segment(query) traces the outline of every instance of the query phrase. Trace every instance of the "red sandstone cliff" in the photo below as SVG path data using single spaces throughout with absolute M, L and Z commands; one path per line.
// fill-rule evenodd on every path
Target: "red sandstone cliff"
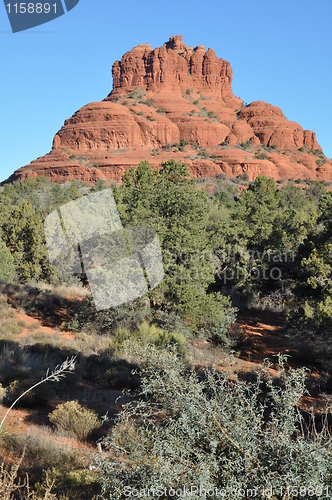
M 305 178 L 332 181 L 332 162 L 325 158 L 313 132 L 303 129 L 299 124 L 287 120 L 279 108 L 259 101 L 246 105 L 232 93 L 232 69 L 228 62 L 218 58 L 213 50 L 200 46 L 194 48 L 186 46 L 180 35 L 170 38 L 164 46 L 153 50 L 149 45 L 139 45 L 113 64 L 113 90 L 104 101 L 86 105 L 72 116 L 55 136 L 51 152 L 16 171 L 10 179 L 45 175 L 55 181 L 62 182 L 69 179 L 80 179 L 92 182 L 98 179 L 113 179 L 119 182 L 124 171 L 132 165 L 137 166 L 141 160 L 148 160 L 152 166 L 158 167 L 162 162 L 172 158 L 187 162 L 194 177 L 215 176 L 224 172 L 229 176 L 237 176 L 246 172 L 250 180 L 261 174 L 271 176 L 277 179 Z

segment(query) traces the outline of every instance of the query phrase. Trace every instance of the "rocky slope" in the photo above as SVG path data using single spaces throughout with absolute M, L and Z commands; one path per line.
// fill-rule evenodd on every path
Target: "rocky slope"
M 193 48 L 185 45 L 180 35 L 173 37 L 161 47 L 153 50 L 149 44 L 139 45 L 113 64 L 113 91 L 101 102 L 91 103 L 83 107 L 67 120 L 54 138 L 52 152 L 17 170 L 9 180 L 44 175 L 55 181 L 62 182 L 69 179 L 80 179 L 91 182 L 100 179 L 112 179 L 120 182 L 123 172 L 131 166 L 137 166 L 141 160 L 148 160 L 151 165 L 158 168 L 162 162 L 172 158 L 188 163 L 193 176 L 200 177 L 212 177 L 223 173 L 230 177 L 246 174 L 250 181 L 260 174 L 271 176 L 275 179 L 303 179 L 332 180 L 332 162 L 324 156 L 313 131 L 305 130 L 297 123 L 287 120 L 279 108 L 260 101 L 247 105 L 232 93 L 232 69 L 228 62 L 218 58 L 212 49 L 205 50 L 204 45 Z

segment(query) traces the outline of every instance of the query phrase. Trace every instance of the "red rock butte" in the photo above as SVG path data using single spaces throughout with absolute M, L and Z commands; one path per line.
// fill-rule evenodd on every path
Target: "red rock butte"
M 76 112 L 55 135 L 51 152 L 16 171 L 6 182 L 19 178 L 45 176 L 56 182 L 77 179 L 93 182 L 99 179 L 121 181 L 122 174 L 131 166 L 136 166 L 143 160 L 148 160 L 151 166 L 157 168 L 164 162 L 172 158 L 187 163 L 194 177 L 213 177 L 222 174 L 233 177 L 245 174 L 250 181 L 261 175 L 267 175 L 276 179 L 307 179 L 332 181 L 332 162 L 324 156 L 314 133 L 287 119 L 279 108 L 258 100 L 247 105 L 232 93 L 232 70 L 229 62 L 217 57 L 213 49 L 206 50 L 204 46 L 190 47 L 184 44 L 181 35 L 172 37 L 162 47 L 154 49 L 148 44 L 138 45 L 113 64 L 112 70 L 113 78 L 113 90 L 103 101 L 88 104 Z

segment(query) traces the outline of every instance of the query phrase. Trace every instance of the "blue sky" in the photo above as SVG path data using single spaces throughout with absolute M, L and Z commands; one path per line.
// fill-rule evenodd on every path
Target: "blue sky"
M 281 107 L 286 117 L 299 123 L 305 128 L 316 132 L 318 141 L 327 157 L 332 157 L 332 103 L 331 92 L 332 70 L 332 41 L 331 34 L 332 0 L 262 0 L 174 1 L 160 2 L 144 1 L 80 0 L 78 6 L 65 15 L 45 25 L 12 35 L 4 4 L 0 3 L 0 41 L 1 63 L 0 98 L 0 181 L 4 180 L 17 168 L 50 151 L 53 138 L 66 119 L 82 106 L 92 101 L 102 100 L 112 89 L 111 69 L 113 62 L 137 44 L 149 42 L 153 47 L 161 46 L 171 35 L 182 34 L 187 45 L 213 47 L 218 57 L 228 60 L 233 68 L 233 92 L 247 102 L 263 100 Z

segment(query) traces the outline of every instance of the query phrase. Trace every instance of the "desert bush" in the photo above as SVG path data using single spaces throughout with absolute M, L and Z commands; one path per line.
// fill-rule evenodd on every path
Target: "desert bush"
M 23 452 L 22 456 L 17 460 L 15 464 L 7 468 L 3 462 L 0 466 L 0 496 L 1 500 L 57 500 L 57 497 L 51 492 L 54 485 L 54 482 L 49 479 L 48 475 L 47 475 L 41 487 L 42 494 L 41 496 L 30 488 L 29 479 L 28 474 L 24 481 L 19 476 L 19 470 L 23 460 L 24 452 Z M 62 500 L 66 500 L 66 498 L 62 496 Z
M 96 495 L 100 491 L 100 487 L 97 482 L 92 472 L 82 466 L 82 463 L 67 456 L 62 463 L 47 469 L 46 473 L 50 480 L 54 483 L 53 490 L 56 495 L 54 498 L 58 500 L 93 500 L 97 498 Z M 37 494 L 42 495 L 45 487 L 44 484 L 39 481 L 33 486 Z
M 18 473 L 22 477 L 23 471 L 28 474 L 31 488 L 35 493 L 34 500 L 44 500 L 46 479 L 53 485 L 52 490 L 55 500 L 93 500 L 100 489 L 93 472 L 87 469 L 82 462 L 82 452 L 88 454 L 91 450 L 75 438 L 71 438 L 68 434 L 63 431 L 52 430 L 48 427 L 33 427 L 29 435 L 13 435 L 6 433 L 1 440 L 1 451 L 5 451 L 6 456 L 10 455 L 14 461 L 18 462 L 24 450 L 24 459 Z M 45 497 L 49 500 L 53 497 Z
M 152 318 L 152 322 L 157 326 L 166 332 L 173 332 L 175 331 L 182 334 L 188 338 L 192 336 L 189 326 L 185 324 L 178 314 L 175 313 L 175 311 L 168 309 L 159 309 L 154 311 L 153 310 Z
M 52 471 L 54 476 L 55 482 L 54 490 L 59 492 L 64 491 L 66 492 L 66 498 L 63 500 L 93 500 L 97 498 L 96 494 L 100 492 L 100 488 L 90 471 L 82 467 L 73 469 L 68 469 L 68 467 L 63 467 Z M 62 500 L 63 497 L 57 497 Z M 52 473 L 50 473 L 51 477 Z
M 21 333 L 25 328 L 26 326 L 26 322 L 23 320 L 11 320 L 13 321 L 9 321 L 4 324 L 4 329 L 6 333 L 13 335 L 17 335 Z
M 3 320 L 8 318 L 12 318 L 15 314 L 13 310 L 9 307 L 7 296 L 1 294 L 0 297 L 0 319 Z M 3 282 L 0 283 L 3 284 Z
M 250 149 L 252 145 L 252 142 L 250 138 L 249 140 L 240 144 L 241 147 L 246 150 Z
M 28 392 L 20 401 L 20 406 L 27 408 L 32 408 L 41 405 L 45 404 L 51 398 L 56 396 L 56 392 L 52 386 L 40 385 L 33 391 Z M 18 397 L 38 382 L 38 376 L 36 377 L 30 377 L 20 380 L 15 380 L 11 382 L 7 390 L 7 395 L 6 399 L 11 403 L 15 401 Z
M 92 297 L 88 296 L 82 301 L 78 311 L 71 322 L 66 328 L 76 331 L 80 330 L 97 332 L 99 334 L 113 334 L 121 327 L 133 330 L 137 329 L 142 322 L 151 315 L 143 298 L 139 298 L 129 303 L 124 304 L 102 311 L 97 311 Z
M 282 356 L 278 361 L 278 384 L 271 376 L 269 363 L 264 363 L 253 382 L 245 382 L 236 378 L 231 380 L 225 372 L 221 373 L 210 370 L 199 376 L 196 371 L 181 362 L 174 350 L 159 351 L 149 346 L 135 351 L 143 365 L 141 395 L 137 400 L 124 406 L 117 419 L 115 426 L 103 441 L 104 446 L 111 455 L 96 456 L 94 462 L 98 469 L 104 498 L 125 498 L 128 489 L 169 491 L 162 498 L 169 498 L 172 490 L 182 489 L 195 485 L 204 490 L 218 490 L 225 499 L 234 498 L 232 490 L 240 491 L 257 490 L 254 496 L 261 497 L 263 488 L 273 488 L 273 494 L 269 498 L 282 499 L 289 486 L 295 491 L 301 491 L 302 498 L 325 498 L 326 487 L 321 495 L 310 494 L 316 489 L 332 483 L 331 443 L 326 425 L 321 432 L 307 425 L 298 409 L 300 399 L 305 393 L 306 369 L 289 370 Z M 203 498 L 199 490 L 190 496 L 195 499 Z
M 153 106 L 154 106 L 154 102 L 152 98 L 148 99 L 144 101 L 142 101 L 143 103 L 150 107 Z
M 53 412 L 49 414 L 49 419 L 58 429 L 62 429 L 74 434 L 82 440 L 86 439 L 93 431 L 99 428 L 102 424 L 97 415 L 94 411 L 86 408 L 79 404 L 78 401 L 70 401 L 58 405 Z
M 5 244 L 1 239 L 0 241 L 0 279 L 5 279 L 9 281 L 12 281 L 15 277 L 15 269 L 14 260 L 11 254 L 11 253 Z
M 17 379 L 19 381 L 24 379 L 31 378 L 41 377 L 45 367 L 45 362 L 47 368 L 47 359 L 43 356 L 28 351 L 10 343 L 0 342 L 0 380 L 5 386 Z
M 122 389 L 126 388 L 131 389 L 135 389 L 139 387 L 140 381 L 140 377 L 136 373 L 138 367 L 133 365 L 126 360 L 121 359 L 119 360 L 113 360 L 111 365 L 103 375 L 102 378 L 108 382 L 111 388 L 116 389 Z
M 7 391 L 6 390 L 2 385 L 0 382 L 0 404 L 1 404 L 6 395 Z
M 147 322 L 143 322 L 137 331 L 131 332 L 126 329 L 119 329 L 115 337 L 115 349 L 120 351 L 129 339 L 132 342 L 141 342 L 143 345 L 152 344 L 159 348 L 171 345 L 177 346 L 176 347 L 177 352 L 181 354 L 184 358 L 186 354 L 186 339 L 182 333 L 174 332 L 166 332 L 154 325 L 151 325 Z
M 266 153 L 263 152 L 256 155 L 257 159 L 263 160 L 267 160 L 268 159 L 268 155 L 267 157 Z
M 24 397 L 28 397 L 30 394 L 34 394 L 44 387 L 44 383 L 52 381 L 55 382 L 59 382 L 63 378 L 69 373 L 72 373 L 75 368 L 75 362 L 76 358 L 72 357 L 71 359 L 66 359 L 62 364 L 57 366 L 51 371 L 48 369 L 45 376 L 37 382 L 34 381 L 27 384 L 27 388 L 23 389 L 18 389 L 19 383 L 15 381 L 11 384 L 6 392 L 6 397 L 12 390 L 13 392 L 11 395 L 13 400 L 10 406 L 2 419 L 0 423 L 0 432 L 3 427 L 5 421 L 8 415 L 14 406 L 21 401 L 24 400 Z M 49 390 L 46 397 L 48 401 L 50 395 Z M 15 395 L 15 390 L 19 393 Z

